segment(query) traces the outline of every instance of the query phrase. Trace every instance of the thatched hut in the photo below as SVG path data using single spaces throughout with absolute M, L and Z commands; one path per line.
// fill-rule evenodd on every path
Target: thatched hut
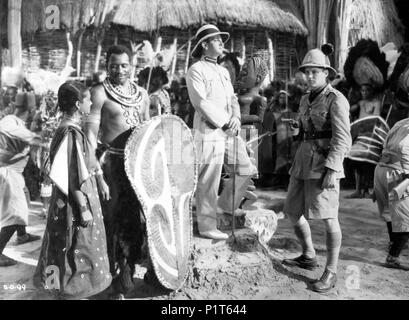
M 243 57 L 258 54 L 270 62 L 271 78 L 288 79 L 293 69 L 298 65 L 297 46 L 309 33 L 300 18 L 301 14 L 295 6 L 283 0 L 180 0 L 176 1 L 166 0 L 83 0 L 79 1 L 61 0 L 24 0 L 21 12 L 22 18 L 23 68 L 29 72 L 34 72 L 40 68 L 58 72 L 66 66 L 67 56 L 80 76 L 89 77 L 95 71 L 105 67 L 105 60 L 103 55 L 99 58 L 101 51 L 105 52 L 108 47 L 114 43 L 120 43 L 131 46 L 146 40 L 154 44 L 155 49 L 166 48 L 176 44 L 177 51 L 170 72 L 176 75 L 183 75 L 191 62 L 190 57 L 191 42 L 197 28 L 204 23 L 215 23 L 222 29 L 230 32 L 232 36 L 226 48 L 242 53 Z M 47 30 L 45 8 L 50 5 L 57 5 L 60 11 L 60 28 L 55 30 Z M 2 42 L 6 47 L 7 41 Z M 72 41 L 71 45 L 67 39 Z
M 288 5 L 288 1 L 254 0 L 181 0 L 176 2 L 168 0 L 142 0 L 136 1 L 124 0 L 114 15 L 113 23 L 122 26 L 126 26 L 143 33 L 155 42 L 155 48 L 177 44 L 178 49 L 173 72 L 180 75 L 185 73 L 190 62 L 189 56 L 192 37 L 197 29 L 204 23 L 211 23 L 216 24 L 225 31 L 230 32 L 231 38 L 226 45 L 228 49 L 238 52 L 244 57 L 256 54 L 263 56 L 270 64 L 270 78 L 289 79 L 291 70 L 297 65 L 298 60 L 296 47 L 298 38 L 307 37 L 308 31 L 299 18 L 301 14 L 294 5 Z
M 22 66 L 26 72 L 34 72 L 39 69 L 49 70 L 58 73 L 65 67 L 72 65 L 78 72 L 78 76 L 82 73 L 81 68 L 84 64 L 81 58 L 82 46 L 86 40 L 84 36 L 91 28 L 94 32 L 105 26 L 105 21 L 110 19 L 108 14 L 112 11 L 116 0 L 81 0 L 77 1 L 65 0 L 23 0 L 20 12 L 21 18 Z M 1 5 L 0 17 L 1 21 L 0 36 L 4 48 L 7 48 L 7 33 L 11 31 L 7 27 L 7 13 L 10 9 L 6 1 L 2 0 Z M 9 53 L 7 49 L 3 55 L 5 65 L 9 65 Z

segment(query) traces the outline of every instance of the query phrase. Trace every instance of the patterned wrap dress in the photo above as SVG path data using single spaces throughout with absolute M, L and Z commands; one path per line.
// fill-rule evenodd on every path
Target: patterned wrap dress
M 53 190 L 50 203 L 48 218 L 40 255 L 34 278 L 34 283 L 37 287 L 42 288 L 57 298 L 66 299 L 80 299 L 94 295 L 106 289 L 111 283 L 112 279 L 109 270 L 109 263 L 107 254 L 106 237 L 96 180 L 93 174 L 96 168 L 97 161 L 91 150 L 90 145 L 84 134 L 79 128 L 72 126 L 59 126 L 51 144 L 50 152 L 51 168 L 50 177 L 53 181 Z M 81 190 L 87 199 L 87 205 L 93 216 L 93 220 L 88 227 L 81 227 L 80 222 L 80 213 L 79 208 L 72 195 L 73 190 Z

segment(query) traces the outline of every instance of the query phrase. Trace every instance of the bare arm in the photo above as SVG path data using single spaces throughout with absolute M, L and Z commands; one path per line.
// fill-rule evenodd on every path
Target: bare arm
M 144 97 L 143 100 L 144 102 L 142 107 L 141 114 L 144 122 L 150 119 L 149 111 L 150 107 L 150 99 L 148 94 L 146 90 L 143 93 Z
M 84 130 L 86 135 L 94 150 L 97 148 L 98 133 L 100 125 L 102 108 L 107 97 L 103 88 L 102 85 L 98 85 L 91 90 L 91 102 L 92 100 L 91 111 L 87 117 L 85 122 L 85 126 Z

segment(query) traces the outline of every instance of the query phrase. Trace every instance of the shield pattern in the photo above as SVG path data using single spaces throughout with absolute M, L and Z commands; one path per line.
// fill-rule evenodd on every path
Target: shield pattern
M 133 188 L 142 205 L 146 221 L 149 252 L 154 268 L 157 277 L 163 286 L 172 290 L 176 290 L 182 287 L 188 275 L 190 257 L 192 242 L 192 200 L 197 182 L 197 159 L 194 141 L 190 130 L 179 117 L 172 115 L 161 115 L 143 123 L 135 128 L 127 141 L 125 148 L 125 170 Z
M 382 153 L 383 145 L 390 128 L 383 118 L 376 116 L 370 116 L 354 121 L 351 125 L 351 133 L 353 144 L 351 149 L 347 157 L 352 160 L 371 163 L 376 165 L 380 160 Z

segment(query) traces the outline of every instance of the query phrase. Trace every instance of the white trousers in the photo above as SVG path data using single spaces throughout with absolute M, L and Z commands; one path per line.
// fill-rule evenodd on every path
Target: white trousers
M 206 135 L 205 139 L 195 139 L 198 153 L 199 163 L 199 171 L 197 188 L 196 193 L 196 209 L 199 232 L 203 232 L 217 229 L 217 208 L 219 200 L 219 206 L 227 211 L 231 211 L 232 201 L 231 193 L 233 181 L 233 172 L 236 171 L 235 194 L 235 199 L 234 204 L 236 209 L 238 208 L 252 176 L 257 173 L 257 169 L 251 162 L 246 149 L 246 145 L 241 137 L 229 137 L 216 131 L 213 135 Z M 229 176 L 224 189 L 225 191 L 218 200 L 218 192 L 223 164 Z M 238 140 L 236 154 L 234 157 L 234 139 Z

